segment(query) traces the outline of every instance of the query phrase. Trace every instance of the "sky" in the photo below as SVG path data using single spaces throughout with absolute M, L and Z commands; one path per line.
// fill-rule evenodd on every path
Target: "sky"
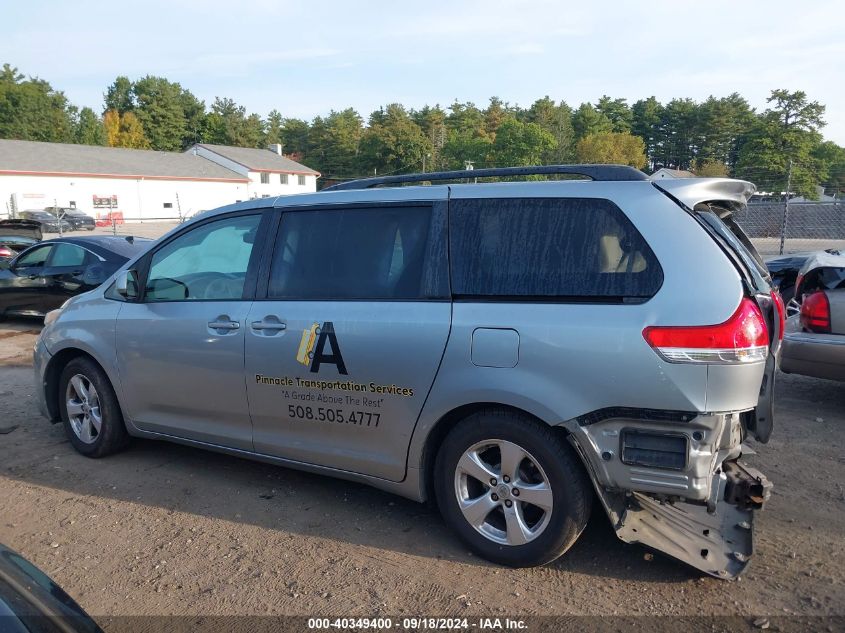
M 767 0 L 687 2 L 680 0 L 577 2 L 545 0 L 360 1 L 182 0 L 134 2 L 0 0 L 0 61 L 50 82 L 75 104 L 101 111 L 105 89 L 119 74 L 135 79 L 151 73 L 179 82 L 209 105 L 217 96 L 228 97 L 263 117 L 274 108 L 286 116 L 307 119 L 351 106 L 365 117 L 380 106 L 396 101 L 410 107 L 468 101 L 484 107 L 491 96 L 526 107 L 546 95 L 574 106 L 608 95 L 633 101 L 653 95 L 663 102 L 679 96 L 698 100 L 739 92 L 758 110 L 764 110 L 771 89 L 801 90 L 827 107 L 824 137 L 845 146 L 845 38 L 841 37 L 845 6 L 840 0 L 806 0 L 802 3 Z

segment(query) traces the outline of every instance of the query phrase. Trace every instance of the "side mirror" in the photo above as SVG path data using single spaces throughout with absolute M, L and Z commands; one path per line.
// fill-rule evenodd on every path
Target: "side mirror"
M 124 270 L 119 273 L 115 280 L 115 292 L 128 301 L 136 301 L 140 296 L 137 272 L 134 270 Z
M 11 268 L 11 259 L 3 257 L 0 257 L 0 270 L 7 270 Z

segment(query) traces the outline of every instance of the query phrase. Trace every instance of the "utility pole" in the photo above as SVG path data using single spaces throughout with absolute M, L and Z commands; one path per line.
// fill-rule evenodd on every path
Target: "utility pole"
M 64 215 L 64 212 L 58 210 L 57 199 L 54 198 L 54 203 L 53 208 L 56 212 L 56 216 L 57 220 L 59 236 L 62 237 L 63 233 L 62 228 L 62 223 Z
M 782 221 L 779 250 L 779 254 L 782 255 L 784 251 L 785 238 L 787 227 L 789 211 L 789 201 L 792 175 L 793 163 L 791 158 L 789 162 L 787 182 L 786 192 L 784 206 L 784 211 Z

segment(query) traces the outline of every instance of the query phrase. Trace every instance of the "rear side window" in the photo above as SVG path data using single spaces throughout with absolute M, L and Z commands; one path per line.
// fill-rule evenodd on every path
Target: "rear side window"
M 54 248 L 50 262 L 51 267 L 65 267 L 80 266 L 84 264 L 86 257 L 86 251 L 78 246 L 66 243 L 59 243 Z
M 350 208 L 285 212 L 283 217 L 272 260 L 267 297 L 275 299 L 320 300 L 391 299 L 405 300 L 435 298 L 443 294 L 427 271 L 432 210 L 430 206 L 408 207 Z
M 644 300 L 654 295 L 662 284 L 663 274 L 655 256 L 644 239 L 620 209 L 610 201 L 602 199 L 521 198 L 517 199 L 470 199 L 452 200 L 450 204 L 450 230 L 453 292 L 457 296 L 601 301 Z

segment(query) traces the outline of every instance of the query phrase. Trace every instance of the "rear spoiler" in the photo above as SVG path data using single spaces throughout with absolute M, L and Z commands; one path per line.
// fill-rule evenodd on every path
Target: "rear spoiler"
M 667 178 L 652 182 L 655 186 L 690 209 L 694 209 L 696 205 L 703 203 L 712 203 L 726 208 L 735 213 L 746 206 L 751 196 L 756 190 L 756 186 L 748 181 L 724 178 Z
M 43 238 L 41 224 L 42 223 L 31 220 L 21 219 L 9 219 L 5 220 L 0 220 L 0 234 L 7 236 L 19 236 L 31 238 L 39 241 Z

